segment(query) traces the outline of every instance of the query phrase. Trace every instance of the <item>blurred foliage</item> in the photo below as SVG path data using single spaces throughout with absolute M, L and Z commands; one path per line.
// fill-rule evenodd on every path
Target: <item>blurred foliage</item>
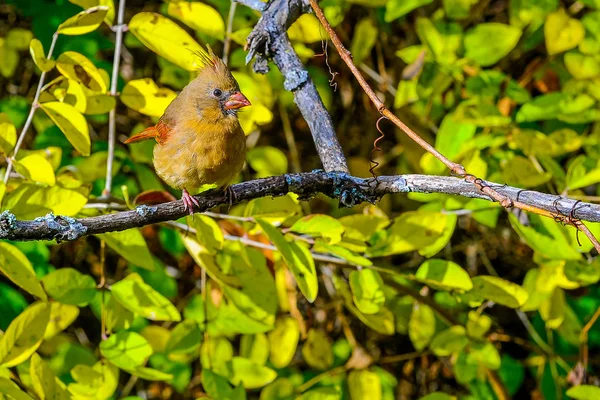
M 600 324 L 592 325 L 600 304 L 600 263 L 592 247 L 572 229 L 540 216 L 502 212 L 495 203 L 446 195 L 413 193 L 383 199 L 378 205 L 339 210 L 335 201 L 321 197 L 301 202 L 294 196 L 258 199 L 212 214 L 183 219 L 176 225 L 160 225 L 98 235 L 68 243 L 0 243 L 0 330 L 0 399 L 93 399 L 142 398 L 287 399 L 406 399 L 599 398 Z M 590 201 L 600 197 L 600 3 L 596 1 L 520 0 L 322 0 L 321 7 L 382 99 L 438 150 L 480 178 Z M 122 140 L 156 122 L 170 102 L 192 78 L 200 60 L 193 53 L 208 44 L 220 55 L 226 35 L 230 1 L 127 1 L 124 18 L 127 25 L 116 97 L 110 94 L 117 0 L 8 0 L 0 6 L 0 155 L 15 159 L 9 183 L 0 185 L 2 208 L 20 219 L 40 218 L 53 224 L 55 216 L 92 216 L 136 206 L 153 191 L 169 191 L 152 170 L 152 142 L 121 146 Z M 311 170 L 320 166 L 308 128 L 274 65 L 266 75 L 257 75 L 245 63 L 243 45 L 260 14 L 238 4 L 232 20 L 229 65 L 252 106 L 239 115 L 248 139 L 247 165 L 238 180 Z M 287 32 L 330 111 L 353 174 L 367 177 L 377 114 L 336 53 L 323 45 L 327 36 L 313 15 L 302 15 Z M 378 173 L 446 174 L 444 167 L 398 132 L 386 135 Z M 102 201 L 107 161 L 108 112 L 116 108 L 117 137 L 111 205 Z M 29 112 L 42 73 L 45 78 L 32 126 L 16 156 L 13 152 Z M 588 224 L 599 235 L 599 224 Z

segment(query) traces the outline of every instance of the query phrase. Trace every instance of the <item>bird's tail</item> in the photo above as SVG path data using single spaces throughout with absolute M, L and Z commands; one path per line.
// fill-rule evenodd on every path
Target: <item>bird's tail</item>
M 141 132 L 134 135 L 126 140 L 124 143 L 127 144 L 136 142 L 149 139 L 153 139 L 157 137 L 158 132 L 155 126 L 154 126 L 147 128 Z

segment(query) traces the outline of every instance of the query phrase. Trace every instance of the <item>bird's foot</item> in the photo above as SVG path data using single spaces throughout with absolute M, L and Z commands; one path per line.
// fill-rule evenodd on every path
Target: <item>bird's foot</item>
M 182 194 L 182 202 L 183 200 L 185 210 L 189 212 L 190 216 L 194 214 L 194 205 L 200 208 L 200 204 L 197 199 L 190 195 L 188 191 L 185 189 L 183 189 Z
M 229 205 L 228 207 L 228 211 L 229 211 L 236 200 L 236 196 L 231 186 L 228 186 L 224 188 L 224 193 L 225 197 L 228 201 Z

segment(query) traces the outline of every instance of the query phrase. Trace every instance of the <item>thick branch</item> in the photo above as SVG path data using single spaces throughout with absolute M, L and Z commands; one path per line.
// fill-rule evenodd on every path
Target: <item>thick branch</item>
M 385 194 L 411 192 L 451 194 L 480 199 L 493 200 L 481 192 L 473 185 L 461 178 L 421 175 L 383 176 L 377 180 L 358 178 L 342 173 L 310 172 L 312 173 L 291 174 L 244 182 L 232 186 L 235 200 L 234 204 L 265 196 L 280 196 L 292 192 L 305 199 L 321 193 L 333 198 L 338 198 L 343 205 L 350 206 L 366 201 L 375 201 Z M 83 236 L 123 230 L 178 219 L 187 215 L 181 200 L 152 206 L 142 205 L 133 210 L 79 219 L 49 215 L 30 221 L 19 221 L 9 212 L 0 213 L 0 238 L 14 240 L 74 240 Z M 558 213 L 587 221 L 600 222 L 600 206 L 542 193 L 496 184 L 492 182 L 483 182 L 514 201 L 519 201 L 549 212 Z M 200 207 L 195 211 L 202 212 L 223 204 L 229 204 L 229 199 L 220 191 L 211 191 L 194 197 L 199 201 Z
M 307 122 L 311 131 L 319 156 L 326 171 L 348 172 L 347 164 L 341 147 L 337 139 L 331 118 L 322 101 L 313 82 L 304 66 L 294 50 L 286 34 L 287 28 L 304 12 L 311 8 L 302 0 L 274 0 L 269 3 L 248 39 L 248 53 L 246 63 L 255 57 L 254 71 L 265 74 L 268 70 L 267 59 L 271 58 L 285 78 L 284 85 L 285 89 L 293 92 L 295 101 L 304 118 Z

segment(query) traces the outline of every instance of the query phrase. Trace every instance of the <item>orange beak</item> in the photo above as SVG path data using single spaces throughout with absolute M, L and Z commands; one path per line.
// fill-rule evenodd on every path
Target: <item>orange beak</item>
M 224 108 L 227 110 L 238 109 L 247 106 L 251 105 L 250 101 L 240 92 L 238 91 L 230 95 L 230 96 L 224 104 Z

